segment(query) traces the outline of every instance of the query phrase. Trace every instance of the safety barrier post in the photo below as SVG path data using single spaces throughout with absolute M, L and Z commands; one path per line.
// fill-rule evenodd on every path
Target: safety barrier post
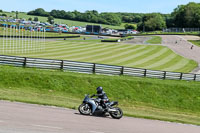
M 25 56 L 24 58 L 23 67 L 26 67 L 27 62 L 27 58 Z
M 163 79 L 166 79 L 166 71 L 164 71 L 164 74 Z
M 180 75 L 180 80 L 182 80 L 183 74 L 182 72 Z
M 63 70 L 64 68 L 64 62 L 65 61 L 61 60 L 61 65 L 60 69 Z
M 93 74 L 95 74 L 96 66 L 95 62 L 93 65 Z
M 196 77 L 197 75 L 195 73 L 194 77 L 194 81 L 196 81 Z
M 124 75 L 124 66 L 121 67 L 121 71 L 120 75 Z
M 145 70 L 144 73 L 144 77 L 146 77 L 147 73 L 147 69 L 143 69 Z

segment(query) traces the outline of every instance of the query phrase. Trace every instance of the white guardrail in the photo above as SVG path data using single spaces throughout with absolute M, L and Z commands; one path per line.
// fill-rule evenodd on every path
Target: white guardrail
M 146 77 L 151 78 L 166 79 L 179 80 L 196 81 L 200 81 L 200 74 L 182 73 L 175 72 L 161 71 L 143 69 L 126 67 L 122 66 L 118 66 L 101 64 L 89 63 L 83 62 L 79 62 L 63 60 L 43 59 L 38 58 L 34 58 L 22 57 L 14 56 L 0 55 L 0 65 L 8 65 L 24 67 L 36 68 L 47 69 L 55 69 L 59 70 L 76 72 L 89 73 L 103 74 L 116 75 L 125 75 L 139 77 Z

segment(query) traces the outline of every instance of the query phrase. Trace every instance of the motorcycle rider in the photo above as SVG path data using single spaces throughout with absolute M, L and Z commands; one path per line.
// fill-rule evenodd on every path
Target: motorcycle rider
M 98 93 L 93 95 L 90 97 L 98 96 L 96 97 L 100 98 L 100 105 L 104 108 L 105 112 L 108 108 L 107 104 L 105 104 L 109 102 L 109 100 L 106 94 L 103 90 L 103 87 L 99 86 L 101 87 L 98 87 L 96 88 L 97 92 Z

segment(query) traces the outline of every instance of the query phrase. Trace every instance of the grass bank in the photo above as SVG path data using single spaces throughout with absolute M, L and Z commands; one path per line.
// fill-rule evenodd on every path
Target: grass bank
M 193 43 L 195 45 L 200 47 L 200 40 L 189 40 L 189 42 Z
M 133 39 L 135 38 L 131 36 L 127 36 L 127 37 L 118 38 L 114 39 L 110 38 L 101 40 L 101 42 L 119 42 Z
M 125 115 L 144 118 L 162 120 L 200 125 L 200 82 L 175 81 L 143 78 L 138 78 L 123 76 L 111 76 L 97 75 L 74 73 L 57 71 L 47 70 L 42 70 L 27 68 L 21 68 L 5 66 L 0 66 L 0 99 L 47 105 L 52 105 L 66 107 L 76 109 L 84 97 L 84 94 L 91 94 L 95 93 L 95 88 L 102 85 L 111 100 L 118 100 L 120 107 L 124 110 Z

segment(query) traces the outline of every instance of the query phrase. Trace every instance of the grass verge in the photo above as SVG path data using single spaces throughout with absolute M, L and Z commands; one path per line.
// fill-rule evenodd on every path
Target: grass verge
M 193 43 L 195 45 L 200 47 L 200 40 L 189 40 L 189 42 Z
M 199 32 L 169 32 L 157 31 L 154 31 L 150 32 L 142 32 L 139 34 L 137 35 L 199 35 Z
M 105 91 L 110 99 L 111 100 L 118 100 L 120 106 L 123 110 L 125 115 L 143 118 L 162 120 L 200 125 L 200 95 L 199 82 L 176 81 L 142 78 L 137 78 L 125 76 L 112 76 L 98 75 L 74 73 L 49 70 L 43 70 L 28 68 L 21 68 L 5 66 L 0 66 L 0 99 L 7 100 L 38 104 L 66 107 L 76 109 L 84 97 L 84 94 L 91 94 L 95 93 L 95 88 L 98 86 L 103 86 Z
M 162 42 L 162 38 L 158 36 L 153 36 L 150 40 L 146 41 L 147 43 L 154 44 L 161 44 Z

